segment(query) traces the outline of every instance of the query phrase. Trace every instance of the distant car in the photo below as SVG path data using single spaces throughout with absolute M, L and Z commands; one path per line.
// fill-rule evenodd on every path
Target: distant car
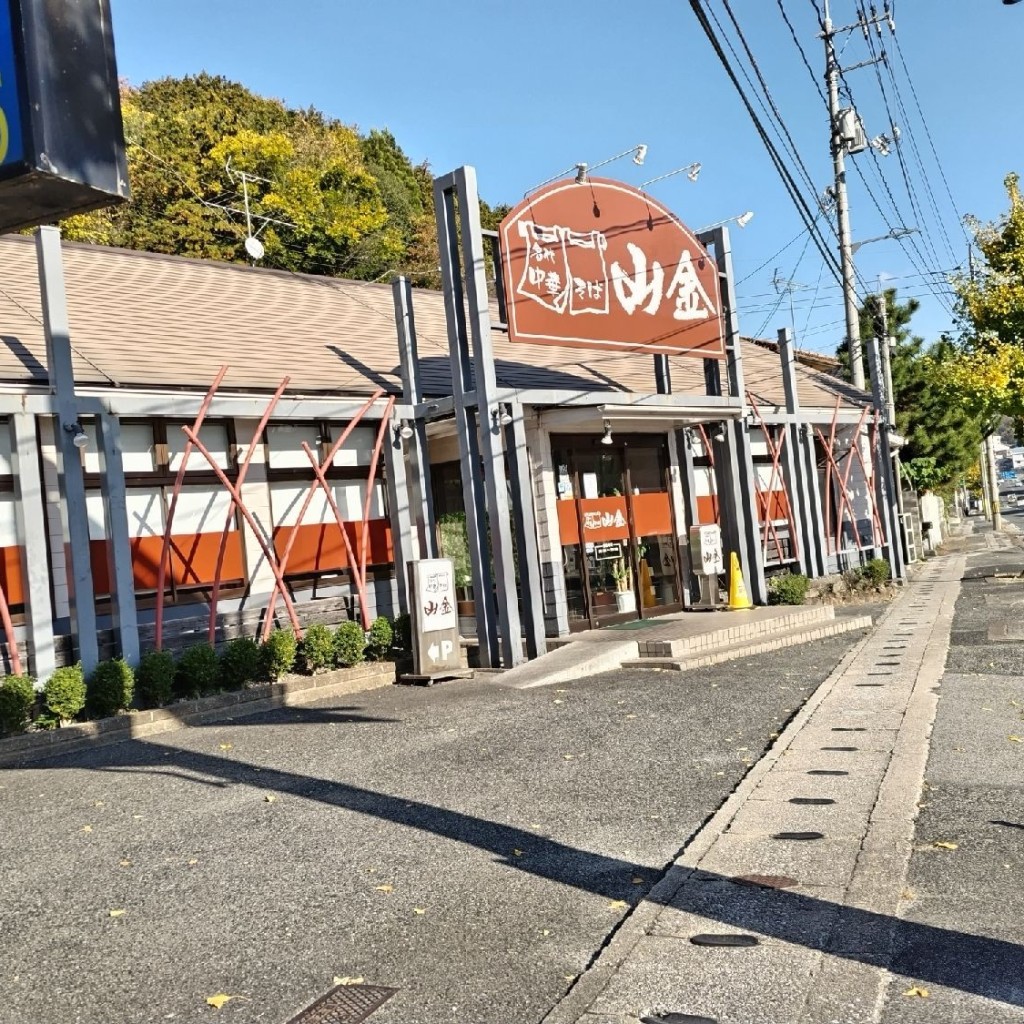
M 967 516 L 976 515 L 980 515 L 982 510 L 982 504 L 980 499 L 976 497 L 972 497 L 968 499 L 966 511 Z
M 1017 493 L 1011 493 L 1005 496 L 1005 502 L 1008 507 L 1014 508 L 1018 506 L 1019 502 L 1019 497 Z

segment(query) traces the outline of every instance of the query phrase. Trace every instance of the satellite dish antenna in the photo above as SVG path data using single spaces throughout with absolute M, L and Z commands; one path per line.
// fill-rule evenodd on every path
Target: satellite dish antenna
M 244 248 L 248 255 L 255 261 L 261 260 L 265 254 L 265 247 L 255 236 L 249 236 L 245 239 Z

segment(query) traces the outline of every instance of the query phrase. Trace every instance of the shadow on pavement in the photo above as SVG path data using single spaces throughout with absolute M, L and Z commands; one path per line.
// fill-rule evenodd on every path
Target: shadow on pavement
M 669 867 L 671 885 L 659 887 L 670 894 L 666 906 L 718 920 L 727 926 L 754 931 L 790 943 L 875 966 L 883 966 L 916 979 L 1024 1007 L 1024 988 L 1021 983 L 1024 946 L 932 926 L 837 904 L 805 894 L 751 887 L 719 874 Z M 74 766 L 96 771 L 137 771 L 178 775 L 209 786 L 244 784 L 375 817 L 489 851 L 508 867 L 608 898 L 637 903 L 646 895 L 629 881 L 638 865 L 570 846 L 523 829 L 421 802 L 380 793 L 369 789 L 209 754 L 130 740 Z M 94 763 L 106 757 L 109 764 Z

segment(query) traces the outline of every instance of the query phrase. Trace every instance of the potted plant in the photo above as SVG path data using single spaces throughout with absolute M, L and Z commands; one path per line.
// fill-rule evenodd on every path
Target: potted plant
M 612 571 L 616 586 L 616 605 L 618 613 L 635 612 L 636 608 L 635 595 L 633 589 L 632 570 L 626 558 L 621 557 L 615 561 Z

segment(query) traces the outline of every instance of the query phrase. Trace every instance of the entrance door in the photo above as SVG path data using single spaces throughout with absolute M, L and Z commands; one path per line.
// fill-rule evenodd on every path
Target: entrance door
M 606 626 L 681 608 L 677 549 L 669 488 L 667 446 L 664 438 L 630 437 L 606 446 L 597 437 L 552 438 L 559 500 L 558 509 L 570 626 L 574 630 Z

